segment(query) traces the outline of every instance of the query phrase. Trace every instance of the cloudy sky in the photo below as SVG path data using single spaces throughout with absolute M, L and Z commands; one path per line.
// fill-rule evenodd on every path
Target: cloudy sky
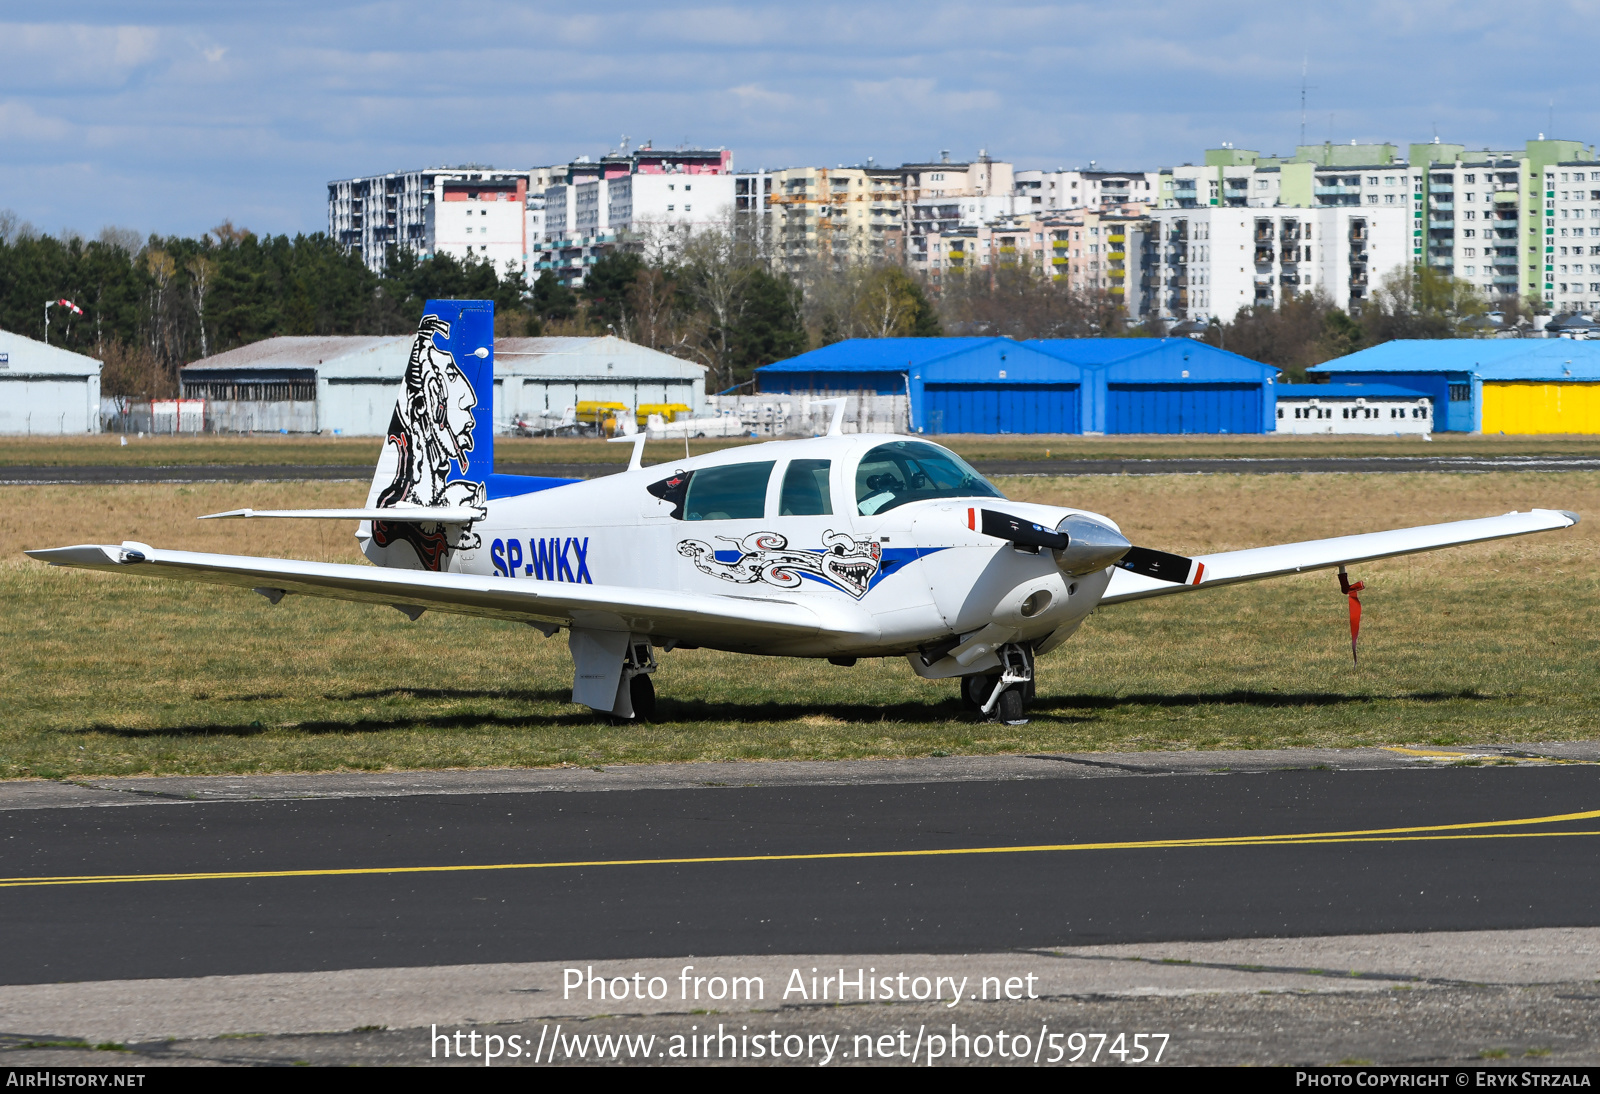
M 1533 5 L 1490 0 L 1391 0 L 1387 3 L 1130 0 L 1031 5 L 927 0 L 906 4 L 744 1 L 726 6 L 659 2 L 340 3 L 336 0 L 95 2 L 56 7 L 0 0 L 0 203 L 45 230 L 94 233 L 106 223 L 164 233 L 198 234 L 227 217 L 260 233 L 325 230 L 325 183 L 332 178 L 447 163 L 529 166 L 605 152 L 620 141 L 732 147 L 738 167 L 917 159 L 988 152 L 1027 168 L 1099 164 L 1138 169 L 1194 160 L 1216 143 L 1287 153 L 1299 139 L 1301 64 L 1308 65 L 1308 140 L 1442 140 L 1508 148 L 1553 126 L 1554 136 L 1600 141 L 1599 69 L 1591 62 L 1600 26 L 1600 0 Z

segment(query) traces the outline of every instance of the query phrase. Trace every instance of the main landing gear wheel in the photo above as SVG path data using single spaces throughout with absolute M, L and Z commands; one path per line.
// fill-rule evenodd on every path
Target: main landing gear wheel
M 654 722 L 656 714 L 656 697 L 651 676 L 643 673 L 632 677 L 629 683 L 631 700 L 636 720 L 648 722 Z
M 984 674 L 976 674 L 961 677 L 961 697 L 964 705 L 974 710 L 981 710 L 993 692 L 995 677 Z

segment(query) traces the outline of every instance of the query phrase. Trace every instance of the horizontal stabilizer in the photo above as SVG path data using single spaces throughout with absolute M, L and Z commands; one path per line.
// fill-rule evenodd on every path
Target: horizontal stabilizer
M 1109 604 L 1312 571 L 1569 527 L 1580 522 L 1578 514 L 1564 510 L 1538 509 L 1499 516 L 1197 556 L 1190 561 L 1201 565 L 1191 583 L 1186 584 L 1119 567 L 1115 571 L 1100 604 Z
M 248 508 L 201 516 L 197 519 L 252 518 L 284 518 L 362 520 L 378 520 L 390 522 L 422 522 L 446 524 L 466 524 L 485 519 L 486 511 L 480 508 L 465 506 L 423 507 L 413 506 L 399 506 L 386 508 L 313 509 L 297 510 L 254 510 Z

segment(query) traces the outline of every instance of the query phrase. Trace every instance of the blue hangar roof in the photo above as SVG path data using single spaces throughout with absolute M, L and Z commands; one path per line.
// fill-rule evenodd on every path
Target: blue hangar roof
M 1377 398 L 1395 398 L 1418 399 L 1422 394 L 1415 390 L 1387 384 L 1363 384 L 1357 383 L 1343 384 L 1330 383 L 1326 384 L 1278 384 L 1273 388 L 1277 399 L 1300 399 L 1309 398 L 1332 399 Z
M 904 374 L 916 367 L 926 381 L 994 380 L 999 360 L 1007 361 L 1006 380 L 1021 382 L 1076 380 L 1084 369 L 1104 370 L 1107 382 L 1155 382 L 1188 379 L 1194 382 L 1260 382 L 1273 378 L 1279 369 L 1190 339 L 1044 339 L 1019 342 L 1005 337 L 983 338 L 932 338 L 854 339 L 839 342 L 756 370 L 763 378 L 793 389 L 809 379 L 816 390 L 833 386 L 884 386 L 886 390 L 901 390 Z M 870 375 L 875 383 L 862 382 Z
M 1395 340 L 1317 365 L 1307 371 L 1321 373 L 1468 373 L 1489 380 L 1600 380 L 1600 341 L 1557 339 L 1440 339 L 1432 340 Z
M 1085 366 L 1104 366 L 1108 383 L 1159 382 L 1186 378 L 1192 382 L 1259 383 L 1273 379 L 1280 369 L 1189 338 L 1133 339 L 1096 338 L 1092 339 L 1038 339 L 1026 343 L 1054 356 Z

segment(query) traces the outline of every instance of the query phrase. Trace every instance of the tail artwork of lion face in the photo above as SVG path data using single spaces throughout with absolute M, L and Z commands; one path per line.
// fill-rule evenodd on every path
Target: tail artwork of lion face
M 367 507 L 426 506 L 483 506 L 493 463 L 493 302 L 429 300 L 412 344 L 401 392 L 394 409 L 367 502 Z M 482 543 L 472 526 L 377 520 L 360 530 L 364 553 L 379 566 L 449 571 L 453 553 L 476 550 Z

